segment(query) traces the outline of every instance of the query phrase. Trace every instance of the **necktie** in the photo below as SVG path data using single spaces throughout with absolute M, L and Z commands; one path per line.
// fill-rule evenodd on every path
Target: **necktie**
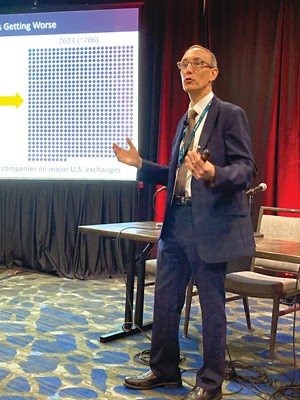
M 184 196 L 185 194 L 185 187 L 187 176 L 188 169 L 186 166 L 184 160 L 183 162 L 179 168 L 176 181 L 175 193 L 179 196 Z M 184 141 L 183 146 L 183 151 L 185 152 L 186 147 L 189 141 L 189 139 L 194 128 L 196 123 L 195 119 L 197 115 L 197 112 L 193 109 L 192 109 L 188 111 L 188 116 L 187 120 L 188 126 L 186 134 L 183 140 Z M 193 138 L 189 146 L 189 150 L 193 148 L 193 144 L 194 138 Z

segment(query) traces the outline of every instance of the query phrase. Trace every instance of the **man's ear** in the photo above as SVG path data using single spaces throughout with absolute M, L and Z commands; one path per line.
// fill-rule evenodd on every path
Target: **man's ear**
M 214 81 L 217 77 L 219 72 L 218 68 L 211 68 L 211 79 L 209 80 Z

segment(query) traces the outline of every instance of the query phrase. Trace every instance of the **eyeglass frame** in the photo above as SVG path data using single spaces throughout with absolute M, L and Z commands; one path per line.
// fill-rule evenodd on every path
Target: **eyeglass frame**
M 180 71 L 182 70 L 186 70 L 188 67 L 190 63 L 192 67 L 192 68 L 199 69 L 201 69 L 205 67 L 214 68 L 216 67 L 214 67 L 205 61 L 201 59 L 195 59 L 197 60 L 189 61 L 181 61 L 177 62 L 177 66 Z M 186 65 L 187 66 L 183 68 L 182 65 L 184 62 Z M 194 63 L 200 63 L 200 65 L 198 66 L 196 65 L 195 67 Z

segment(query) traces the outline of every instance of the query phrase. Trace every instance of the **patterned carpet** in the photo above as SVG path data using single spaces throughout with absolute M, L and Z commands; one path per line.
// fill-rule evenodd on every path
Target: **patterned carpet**
M 0 347 L 0 400 L 84 399 L 108 399 L 112 400 L 131 399 L 180 399 L 188 393 L 193 385 L 196 367 L 201 363 L 201 337 L 197 333 L 197 329 L 201 329 L 201 321 L 197 298 L 193 298 L 191 318 L 189 329 L 189 338 L 183 338 L 181 333 L 182 376 L 185 384 L 179 389 L 158 389 L 147 391 L 134 391 L 127 389 L 121 383 L 125 376 L 147 371 L 148 350 L 150 346 L 151 331 L 106 343 L 100 343 L 99 336 L 119 328 L 123 325 L 125 289 L 124 280 L 120 278 L 83 281 L 66 279 L 41 273 L 14 270 L 0 267 L 1 296 L 0 327 L 1 336 Z M 242 305 L 239 301 L 226 304 L 228 319 L 228 336 L 227 345 L 234 368 L 228 369 L 231 378 L 223 383 L 223 399 L 269 399 L 273 398 L 292 399 L 300 398 L 299 384 L 300 328 L 297 322 L 295 330 L 295 344 L 293 348 L 293 314 L 280 318 L 276 347 L 276 357 L 272 363 L 268 357 L 268 352 L 270 325 L 270 302 L 251 299 L 250 304 L 252 315 L 253 331 L 247 331 Z M 144 321 L 150 321 L 152 317 L 153 285 L 146 288 Z M 289 385 L 292 380 L 295 385 L 283 397 L 274 397 L 274 392 L 283 385 Z M 294 368 L 294 355 L 299 365 Z

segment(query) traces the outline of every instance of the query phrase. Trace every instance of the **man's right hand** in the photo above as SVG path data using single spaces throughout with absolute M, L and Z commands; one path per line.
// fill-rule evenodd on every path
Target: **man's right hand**
M 126 142 L 128 143 L 129 147 L 129 149 L 125 149 L 119 146 L 115 143 L 114 142 L 112 147 L 116 156 L 118 160 L 119 161 L 128 165 L 133 166 L 139 169 L 142 167 L 142 159 L 139 154 L 137 150 L 130 139 L 126 137 Z

